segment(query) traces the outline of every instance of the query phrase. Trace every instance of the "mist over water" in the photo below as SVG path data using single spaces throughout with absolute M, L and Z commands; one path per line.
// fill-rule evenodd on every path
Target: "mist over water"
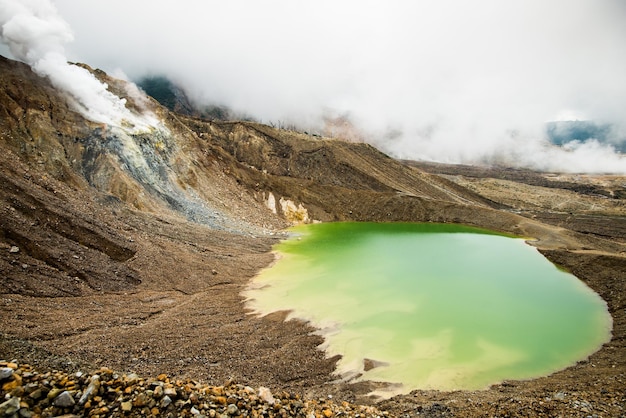
M 273 267 L 262 272 L 245 293 L 249 307 L 262 314 L 282 310 L 291 310 L 290 316 L 310 321 L 326 339 L 324 346 L 328 356 L 341 355 L 337 372 L 347 379 L 371 380 L 393 383 L 391 393 L 422 389 L 454 390 L 459 389 L 481 389 L 504 380 L 533 378 L 548 374 L 586 358 L 610 338 L 611 319 L 603 300 L 572 275 L 560 271 L 533 248 L 520 239 L 513 239 L 458 225 L 415 224 L 330 223 L 299 227 L 293 230 L 304 235 L 276 246 L 282 257 Z

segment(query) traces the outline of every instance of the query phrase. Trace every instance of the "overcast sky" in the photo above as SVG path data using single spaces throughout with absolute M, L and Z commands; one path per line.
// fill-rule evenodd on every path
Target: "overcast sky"
M 292 122 L 304 126 L 318 126 L 324 116 L 348 116 L 365 138 L 397 157 L 456 162 L 513 161 L 521 165 L 582 171 L 607 170 L 626 172 L 626 163 L 604 146 L 589 144 L 560 152 L 547 147 L 543 136 L 544 122 L 554 120 L 591 119 L 616 124 L 615 139 L 626 139 L 626 2 L 622 0 L 422 0 L 418 1 L 308 0 L 221 0 L 117 0 L 95 1 L 53 0 L 55 6 L 74 32 L 74 40 L 65 45 L 67 58 L 134 78 L 149 74 L 166 74 L 185 86 L 197 101 L 227 105 L 267 122 Z

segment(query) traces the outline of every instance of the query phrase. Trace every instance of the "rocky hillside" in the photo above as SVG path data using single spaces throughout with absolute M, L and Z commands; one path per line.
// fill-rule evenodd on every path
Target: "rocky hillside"
M 486 391 L 469 394 L 418 392 L 386 401 L 378 406 L 393 414 L 444 416 L 478 416 L 482 413 L 518 415 L 527 408 L 570 415 L 580 412 L 581 401 L 589 411 L 617 416 L 623 411 L 626 370 L 625 250 L 622 238 L 610 232 L 621 215 L 597 210 L 587 231 L 554 221 L 546 223 L 557 211 L 536 201 L 530 214 L 529 199 L 471 185 L 465 174 L 443 175 L 391 159 L 371 146 L 276 129 L 252 122 L 209 121 L 171 112 L 153 100 L 138 96 L 128 84 L 91 69 L 115 93 L 128 99 L 127 107 L 136 112 L 151 112 L 159 123 L 144 132 L 86 121 L 67 98 L 23 64 L 0 57 L 0 336 L 0 359 L 71 372 L 106 367 L 123 372 L 195 380 L 217 386 L 231 378 L 245 385 L 297 393 L 306 397 L 365 402 L 375 383 L 333 383 L 334 361 L 316 348 L 322 342 L 305 323 L 288 321 L 279 313 L 258 319 L 246 313 L 240 293 L 250 278 L 272 262 L 271 246 L 282 236 L 282 229 L 295 222 L 354 220 L 458 222 L 531 237 L 544 254 L 591 285 L 607 302 L 614 319 L 614 339 L 588 360 L 544 379 L 500 385 Z M 559 391 L 567 394 L 548 411 L 542 402 Z M 537 190 L 522 189 L 530 198 Z M 505 411 L 496 406 L 506 401 Z

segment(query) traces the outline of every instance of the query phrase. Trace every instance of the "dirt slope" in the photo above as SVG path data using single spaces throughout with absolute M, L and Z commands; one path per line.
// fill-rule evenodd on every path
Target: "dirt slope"
M 537 238 L 536 244 L 547 257 L 572 271 L 606 299 L 614 319 L 614 339 L 588 360 L 566 370 L 536 381 L 508 383 L 477 393 L 418 392 L 381 403 L 390 413 L 426 416 L 524 416 L 526 410 L 549 414 L 582 415 L 587 410 L 607 416 L 623 414 L 626 364 L 625 247 L 616 228 L 622 217 L 597 211 L 585 231 L 562 222 L 541 223 L 560 214 L 541 204 L 515 207 L 504 192 L 486 193 L 484 188 L 466 188 L 469 176 L 446 178 L 396 161 L 369 146 L 316 137 L 248 122 L 209 122 L 171 113 L 153 102 L 141 103 L 129 97 L 129 107 L 138 111 L 150 110 L 162 121 L 162 129 L 137 135 L 84 120 L 57 91 L 23 65 L 0 57 L 0 330 L 0 358 L 16 358 L 46 367 L 93 367 L 103 365 L 122 371 L 189 377 L 217 385 L 230 377 L 246 384 L 350 400 L 364 401 L 370 385 L 331 384 L 334 361 L 315 348 L 321 342 L 306 325 L 275 315 L 258 319 L 245 313 L 240 292 L 251 277 L 272 262 L 271 245 L 281 237 L 281 231 L 292 219 L 459 222 Z M 126 84 L 94 70 L 117 94 L 126 95 Z M 523 189 L 531 197 L 535 189 Z

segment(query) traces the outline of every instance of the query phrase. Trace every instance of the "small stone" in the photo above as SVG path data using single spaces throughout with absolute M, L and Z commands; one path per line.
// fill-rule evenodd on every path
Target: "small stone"
M 156 386 L 153 392 L 153 394 L 154 398 L 159 399 L 164 395 L 163 387 L 161 386 Z
M 127 412 L 131 411 L 133 407 L 132 403 L 131 401 L 121 402 L 121 407 L 122 411 Z
M 108 407 L 104 406 L 95 410 L 94 411 L 93 415 L 105 415 L 109 413 L 110 411 L 110 409 Z
M 135 373 L 131 373 L 126 376 L 127 383 L 132 385 L 133 384 L 139 381 L 139 376 Z
M 10 253 L 19 253 L 20 249 L 19 247 L 15 246 L 11 246 L 9 250 Z
M 47 393 L 42 389 L 40 388 L 38 388 L 28 395 L 31 399 L 36 400 L 38 400 L 46 396 Z
M 167 380 L 167 374 L 163 373 L 157 376 L 157 378 L 159 381 L 163 381 Z
M 138 407 L 145 407 L 148 401 L 147 396 L 146 397 L 145 393 L 139 393 L 134 401 L 132 402 L 133 406 Z
M 39 384 L 37 383 L 31 382 L 33 383 L 29 383 L 24 386 L 25 392 L 25 394 L 29 395 L 34 391 L 39 388 Z
M 172 387 L 170 388 L 165 388 L 163 391 L 164 395 L 175 398 L 177 395 L 176 389 Z
M 21 385 L 22 384 L 22 380 L 21 376 L 17 374 L 12 374 L 13 380 L 7 382 L 2 385 L 2 390 L 6 392 L 10 392 Z
M 234 415 L 238 415 L 239 411 L 238 407 L 234 404 L 229 404 L 227 408 L 227 414 L 232 416 Z
M 29 265 L 27 264 L 21 264 L 22 269 L 28 269 Z
M 265 402 L 271 405 L 275 404 L 275 399 L 272 394 L 269 388 L 263 387 L 259 387 L 258 394 L 259 397 Z
M 60 395 L 63 391 L 62 389 L 56 388 L 52 388 L 54 389 L 50 390 L 47 396 L 47 398 L 51 400 L 54 399 Z
M 23 407 L 18 411 L 18 416 L 21 418 L 30 418 L 34 415 L 29 410 Z
M 23 386 L 19 386 L 15 388 L 10 392 L 10 396 L 15 397 L 21 398 L 24 396 L 25 392 L 25 388 Z
M 79 400 L 79 405 L 84 405 L 89 399 L 93 394 L 97 393 L 100 387 L 100 376 L 96 374 L 96 375 L 92 376 L 90 380 L 90 382 L 87 388 Z
M 14 373 L 12 368 L 8 367 L 3 367 L 1 368 L 0 369 L 0 380 L 2 380 L 9 379 L 13 374 Z
M 172 401 L 170 397 L 166 395 L 167 396 L 164 396 L 161 402 L 161 406 L 162 408 L 166 408 L 168 406 L 172 403 Z
M 0 405 L 0 415 L 5 416 L 11 416 L 13 415 L 20 409 L 19 398 L 11 398 Z
M 331 418 L 333 416 L 333 412 L 329 409 L 328 408 L 324 408 L 322 411 L 323 416 L 326 418 Z
M 222 387 L 216 386 L 218 387 L 211 387 L 210 390 L 211 394 L 217 396 L 221 396 L 224 394 L 224 390 L 223 387 Z
M 53 405 L 61 408 L 67 408 L 71 407 L 75 405 L 75 402 L 71 395 L 68 391 L 63 391 L 60 395 L 55 398 L 53 402 Z
M 197 408 L 193 407 L 190 410 L 191 414 L 195 415 L 199 415 L 200 413 L 200 412 Z

